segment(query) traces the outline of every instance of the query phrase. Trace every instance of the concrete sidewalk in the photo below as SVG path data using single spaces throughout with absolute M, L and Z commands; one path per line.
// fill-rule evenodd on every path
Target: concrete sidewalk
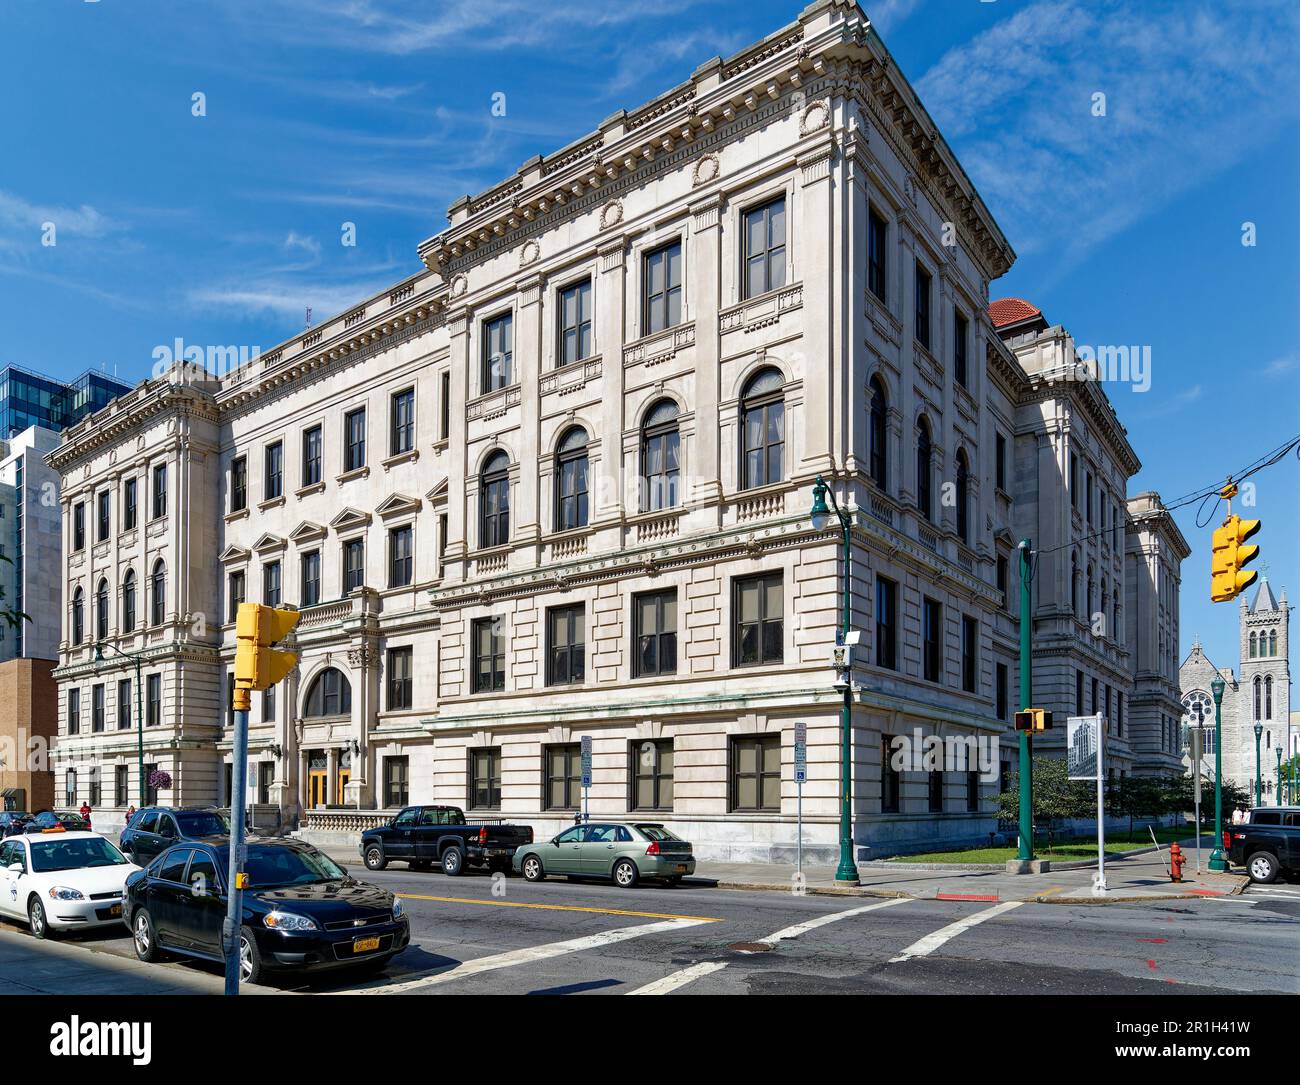
M 1085 868 L 1021 875 L 1007 874 L 1004 867 L 972 868 L 953 865 L 877 862 L 859 864 L 860 886 L 846 887 L 835 883 L 835 866 L 805 864 L 801 883 L 792 864 L 697 862 L 695 875 L 684 879 L 683 886 L 766 891 L 804 892 L 836 895 L 1056 903 L 1124 903 L 1239 895 L 1250 881 L 1244 874 L 1214 874 L 1204 870 L 1211 851 L 1202 845 L 1203 874 L 1194 874 L 1195 841 L 1180 842 L 1188 861 L 1181 883 L 1172 883 L 1167 870 L 1168 849 L 1106 859 L 1107 891 L 1094 894 L 1095 863 Z M 366 871 L 355 849 L 328 847 L 322 849 L 363 879 Z

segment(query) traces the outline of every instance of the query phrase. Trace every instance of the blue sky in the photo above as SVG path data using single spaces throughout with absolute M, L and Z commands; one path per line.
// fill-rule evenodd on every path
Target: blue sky
M 794 18 L 799 4 L 678 0 L 539 5 L 525 0 L 261 0 L 257 3 L 154 0 L 6 0 L 0 12 L 5 61 L 0 67 L 0 360 L 66 376 L 100 365 L 131 381 L 147 375 L 156 346 L 173 343 L 269 347 L 301 328 L 308 304 L 320 319 L 416 270 L 415 244 L 444 226 L 447 204 L 585 133 L 616 108 L 633 107 L 683 79 L 703 60 L 741 48 Z M 1084 344 L 1150 346 L 1153 383 L 1144 393 L 1113 382 L 1107 388 L 1144 464 L 1131 490 L 1154 489 L 1170 500 L 1237 470 L 1300 431 L 1300 92 L 1294 60 L 1300 25 L 1293 0 L 884 0 L 864 5 L 1020 256 L 992 294 L 1028 297 Z M 1255 477 L 1263 554 L 1274 584 L 1300 594 L 1300 461 L 1293 457 Z M 1208 604 L 1208 536 L 1189 507 L 1177 515 L 1194 553 L 1184 565 L 1183 652 L 1198 633 L 1219 665 L 1236 661 L 1235 607 Z M 41 245 L 44 221 L 56 223 L 56 245 Z M 345 221 L 356 224 L 356 246 L 340 244 Z M 506 116 L 492 116 L 492 95 L 505 93 Z M 193 94 L 205 95 L 206 116 L 192 116 Z M 1242 245 L 1244 223 L 1254 223 L 1256 245 Z

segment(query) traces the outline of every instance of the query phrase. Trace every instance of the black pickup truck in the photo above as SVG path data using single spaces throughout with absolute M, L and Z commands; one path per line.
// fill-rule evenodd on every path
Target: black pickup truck
M 1254 882 L 1271 883 L 1283 872 L 1294 874 L 1300 873 L 1300 807 L 1274 807 L 1250 810 L 1245 821 L 1224 830 L 1223 841 L 1231 866 L 1244 866 Z
M 516 848 L 533 842 L 533 829 L 529 826 L 502 824 L 467 824 L 463 810 L 457 807 L 424 805 L 404 808 L 386 825 L 364 831 L 358 850 L 368 870 L 382 871 L 390 861 L 404 861 L 413 869 L 427 869 L 438 864 L 446 875 L 459 875 L 467 867 L 509 871 Z

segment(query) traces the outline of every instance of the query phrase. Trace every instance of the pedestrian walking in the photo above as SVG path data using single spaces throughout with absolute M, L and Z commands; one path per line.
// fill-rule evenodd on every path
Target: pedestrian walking
M 1244 813 L 1240 806 L 1233 811 L 1232 818 L 1232 824 L 1241 824 L 1244 820 Z
M 126 812 L 126 822 L 129 824 L 131 820 L 134 816 L 136 812 L 136 809 L 132 803 Z

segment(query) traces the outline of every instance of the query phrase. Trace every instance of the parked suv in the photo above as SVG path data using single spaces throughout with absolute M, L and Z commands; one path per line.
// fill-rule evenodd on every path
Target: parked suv
M 1269 883 L 1275 881 L 1280 873 L 1300 874 L 1300 807 L 1273 807 L 1250 810 L 1245 821 L 1223 831 L 1223 844 L 1232 865 L 1245 867 L 1254 882 Z
M 405 861 L 412 869 L 426 869 L 438 864 L 446 875 L 459 875 L 466 866 L 508 871 L 517 847 L 533 843 L 532 827 L 500 823 L 488 824 L 467 823 L 463 810 L 455 806 L 410 806 L 400 811 L 389 824 L 364 831 L 358 848 L 367 868 L 373 871 L 383 870 L 390 860 Z
M 179 842 L 200 840 L 214 836 L 228 835 L 229 827 L 226 818 L 211 808 L 197 807 L 172 808 L 155 806 L 139 809 L 123 830 L 120 837 L 120 847 L 137 865 L 144 866 L 165 849 Z

